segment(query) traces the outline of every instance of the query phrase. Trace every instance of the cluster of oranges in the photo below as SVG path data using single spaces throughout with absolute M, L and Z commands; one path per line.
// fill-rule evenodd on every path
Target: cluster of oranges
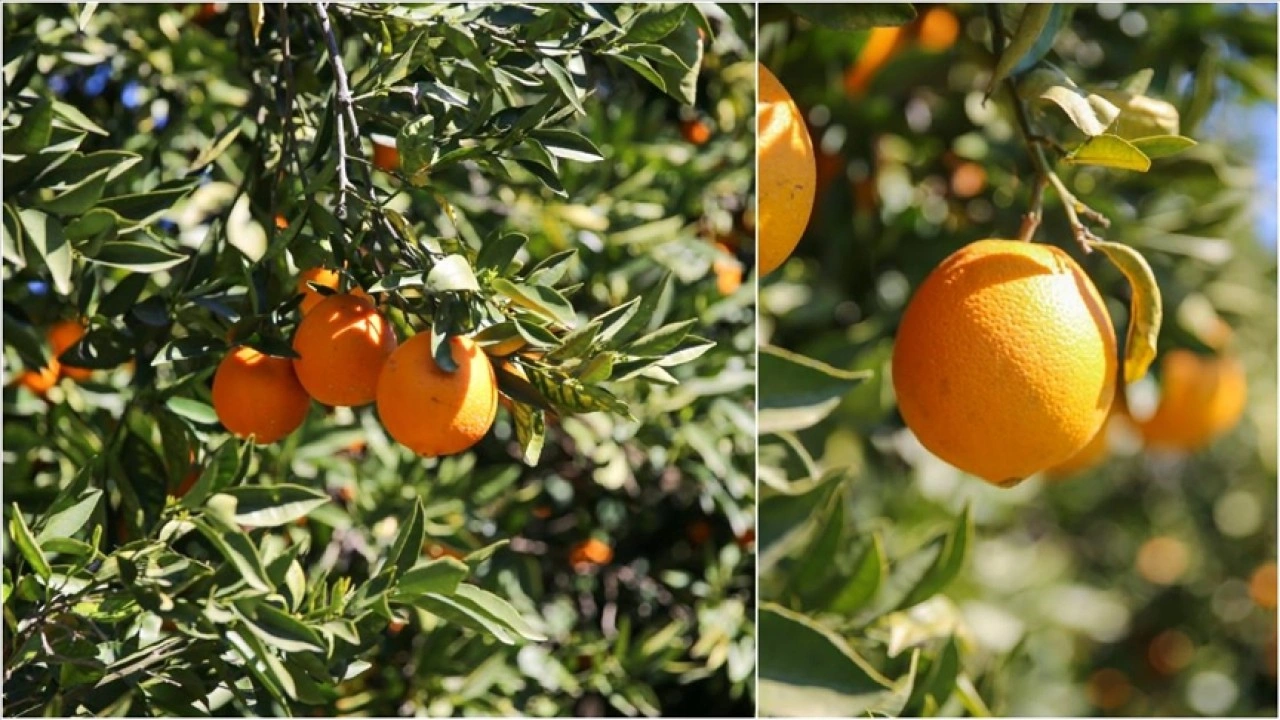
M 1094 284 L 1070 256 L 1053 246 L 994 238 L 970 244 L 945 259 L 920 286 L 906 308 L 898 331 L 892 362 L 892 378 L 902 417 L 924 447 L 950 464 L 998 485 L 1012 485 L 1039 471 L 1062 477 L 1094 466 L 1110 452 L 1108 422 L 1130 421 L 1126 404 L 1119 401 L 1117 344 L 1110 316 Z M 1245 406 L 1244 366 L 1231 356 L 1203 357 L 1187 350 L 1173 350 L 1163 356 L 1161 400 L 1153 416 L 1134 422 L 1148 448 L 1189 451 L 1200 449 L 1238 423 Z
M 58 357 L 81 340 L 85 333 L 85 329 L 82 323 L 72 320 L 62 320 L 51 325 L 45 336 L 51 350 L 51 358 L 45 366 L 35 370 L 28 369 L 21 372 L 16 379 L 17 384 L 42 397 L 64 376 L 78 382 L 84 382 L 92 376 L 91 369 L 75 366 L 59 361 Z
M 292 340 L 297 359 L 272 357 L 245 345 L 234 348 L 220 363 L 213 379 L 213 405 L 218 418 L 230 433 L 262 443 L 276 442 L 296 430 L 305 419 L 312 400 L 331 406 L 357 407 L 375 403 L 383 425 L 396 441 L 423 457 L 455 454 L 470 448 L 488 432 L 496 416 L 498 393 L 494 370 L 486 354 L 468 337 L 451 337 L 450 351 L 458 369 L 450 373 L 439 366 L 433 356 L 430 332 L 416 334 L 400 345 L 392 327 L 363 290 L 322 296 L 311 284 L 337 289 L 340 277 L 333 271 L 318 269 L 302 273 L 297 289 L 305 296 L 300 306 L 303 316 Z

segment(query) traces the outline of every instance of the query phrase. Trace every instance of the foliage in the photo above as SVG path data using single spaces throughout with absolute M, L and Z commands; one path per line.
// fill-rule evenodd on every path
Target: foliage
M 752 292 L 721 293 L 711 267 L 724 257 L 708 239 L 740 235 L 751 176 L 752 17 L 738 5 L 253 5 L 4 7 L 4 315 L 6 363 L 11 373 L 49 362 L 43 329 L 57 318 L 86 318 L 89 332 L 59 360 L 98 371 L 83 384 L 65 378 L 43 397 L 5 388 L 5 702 L 10 714 L 574 714 L 738 711 L 750 703 L 754 657 L 750 541 L 753 507 Z M 372 409 L 314 409 L 302 429 L 272 447 L 227 439 L 209 405 L 210 373 L 232 342 L 286 357 L 297 314 L 296 270 L 320 265 L 341 269 L 344 285 L 372 293 L 401 335 L 473 335 L 493 357 L 509 405 L 487 438 L 468 453 L 425 461 L 389 440 Z M 718 128 L 707 144 L 694 147 L 677 130 L 687 115 Z M 396 146 L 399 168 L 372 163 L 375 140 Z M 579 563 L 573 548 L 593 538 L 611 555 Z
M 1275 11 L 1239 6 L 1055 6 L 1051 12 L 1015 5 L 994 10 L 1008 36 L 992 53 L 992 13 L 980 6 L 916 6 L 916 18 L 858 25 L 862 6 L 848 5 L 824 17 L 772 6 L 762 10 L 761 57 L 806 111 L 818 156 L 818 201 L 796 256 L 761 287 L 761 709 L 763 714 L 1074 715 L 1268 714 L 1275 712 L 1275 575 L 1275 492 L 1275 245 L 1255 228 L 1255 153 L 1236 118 L 1263 103 L 1275 108 Z M 1147 323 L 1131 335 L 1130 350 L 1151 338 L 1161 354 L 1180 347 L 1236 353 L 1249 372 L 1248 411 L 1236 430 L 1199 454 L 1172 457 L 1123 438 L 1105 464 L 1069 480 L 1037 478 L 1008 491 L 962 475 L 926 453 L 901 424 L 888 373 L 895 329 L 910 293 L 945 256 L 980 237 L 1018 237 L 1038 196 L 1045 202 L 1036 240 L 1058 244 L 1079 259 L 1107 299 L 1113 319 L 1126 324 L 1136 288 L 1108 254 L 1080 252 L 1099 235 L 1146 258 L 1159 293 L 1138 298 Z M 1152 408 L 1152 374 L 1129 389 L 1131 409 Z M 1150 324 L 1152 297 L 1163 298 L 1163 325 Z M 1064 187 L 1036 187 L 1045 170 L 1053 170 Z M 1021 137 L 1018 105 L 1025 107 L 1033 138 Z M 1084 204 L 1111 221 L 1109 228 L 1079 210 Z M 1272 125 L 1248 133 L 1275 138 Z M 1224 349 L 1222 324 L 1235 331 Z

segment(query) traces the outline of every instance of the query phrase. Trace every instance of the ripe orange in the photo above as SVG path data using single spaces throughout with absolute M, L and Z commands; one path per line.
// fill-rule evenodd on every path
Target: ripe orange
M 902 27 L 877 27 L 872 30 L 855 63 L 849 67 L 844 76 L 845 92 L 851 95 L 861 95 L 867 88 L 875 75 L 906 42 L 908 37 Z
M 299 381 L 312 398 L 325 405 L 340 406 L 360 406 L 375 401 L 379 372 L 398 344 L 393 330 L 386 320 L 376 309 L 370 299 L 348 294 L 327 297 L 301 320 L 294 337 L 293 348 L 300 355 L 292 362 Z
M 927 11 L 918 21 L 918 43 L 921 48 L 930 52 L 941 52 L 950 48 L 955 42 L 959 35 L 960 27 L 959 21 L 951 11 L 944 7 L 934 7 Z
M 1161 364 L 1161 398 L 1154 415 L 1138 424 L 1144 440 L 1149 447 L 1189 451 L 1198 450 L 1235 426 L 1245 409 L 1247 385 L 1244 368 L 1239 359 L 1232 356 L 1201 356 L 1186 349 L 1177 349 L 1164 354 Z
M 944 461 L 995 484 L 1007 486 L 1064 461 L 1083 449 L 1101 428 L 1113 404 L 1117 359 L 1114 331 L 1109 314 L 1093 283 L 1066 253 L 1051 246 L 1008 240 L 988 240 L 973 243 L 947 257 L 923 282 L 907 306 L 898 331 L 892 361 L 893 383 L 903 418 L 923 445 Z
M 713 262 L 712 269 L 716 277 L 717 288 L 721 295 L 727 296 L 736 292 L 741 285 L 744 272 L 742 265 L 737 259 L 730 248 L 722 243 L 716 242 L 717 246 L 722 252 L 718 254 Z
M 382 423 L 393 438 L 420 456 L 429 457 L 459 453 L 473 446 L 488 432 L 496 417 L 498 393 L 494 370 L 487 355 L 469 338 L 453 337 L 450 349 L 458 370 L 451 373 L 440 368 L 433 359 L 430 332 L 421 332 L 413 336 L 388 358 L 377 383 L 377 407 Z
M 338 290 L 340 286 L 340 277 L 338 272 L 325 268 L 317 267 L 301 271 L 298 277 L 297 286 L 297 292 L 305 296 L 300 306 L 300 310 L 303 315 L 307 314 L 323 301 L 327 296 L 323 295 L 310 287 L 310 283 Z M 349 294 L 359 297 L 373 300 L 362 288 L 354 287 Z
M 81 323 L 71 320 L 64 320 L 53 324 L 49 329 L 47 336 L 52 350 L 52 356 L 56 358 L 79 341 L 85 335 L 85 328 Z M 87 381 L 93 373 L 91 369 L 73 366 L 64 363 L 60 363 L 62 374 L 79 382 Z
M 59 365 L 57 359 L 51 359 L 50 364 L 37 370 L 23 370 L 18 376 L 16 382 L 21 386 L 26 388 L 37 396 L 44 397 L 47 393 L 57 382 L 59 375 Z
M 226 429 L 241 438 L 253 437 L 258 444 L 272 443 L 290 434 L 301 425 L 309 409 L 310 398 L 299 382 L 290 359 L 268 356 L 246 345 L 231 351 L 221 362 L 214 376 L 212 397 L 216 414 Z
M 1277 565 L 1273 562 L 1268 562 L 1257 567 L 1251 576 L 1249 584 L 1250 596 L 1259 607 L 1269 610 L 1274 610 L 1277 606 Z
M 695 145 L 701 145 L 706 143 L 711 137 L 711 129 L 705 122 L 699 119 L 687 119 L 681 121 L 680 126 L 681 135 L 688 142 Z
M 757 146 L 759 167 L 758 184 L 758 252 L 759 274 L 763 276 L 778 268 L 791 255 L 803 234 L 812 211 L 815 196 L 816 170 L 814 149 L 802 114 L 786 90 L 765 66 L 758 63 L 759 97 L 757 104 L 758 133 Z
M 375 167 L 386 172 L 394 172 L 400 168 L 400 159 L 398 149 L 393 139 L 375 138 L 373 144 L 374 156 L 373 160 Z
M 613 559 L 613 549 L 606 543 L 593 537 L 575 545 L 570 552 L 570 563 L 577 569 L 584 569 L 593 565 L 606 565 Z

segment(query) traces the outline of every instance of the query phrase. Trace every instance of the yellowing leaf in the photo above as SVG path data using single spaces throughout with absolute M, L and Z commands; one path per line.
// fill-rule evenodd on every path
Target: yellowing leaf
M 1127 277 L 1132 289 L 1129 323 L 1125 351 L 1125 382 L 1134 382 L 1144 376 L 1157 354 L 1157 340 L 1163 316 L 1162 299 L 1154 274 L 1146 260 L 1133 248 L 1123 244 L 1095 240 L 1090 246 L 1103 252 L 1108 258 Z
M 1068 163 L 1082 165 L 1092 165 L 1145 172 L 1150 168 L 1151 160 L 1140 150 L 1127 140 L 1111 134 L 1103 134 L 1091 138 L 1077 148 L 1063 159 Z

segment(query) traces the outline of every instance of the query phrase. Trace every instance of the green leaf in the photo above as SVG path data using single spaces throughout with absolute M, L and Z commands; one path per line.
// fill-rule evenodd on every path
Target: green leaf
M 1149 159 L 1157 159 L 1172 156 L 1197 145 L 1196 141 L 1190 138 L 1174 135 L 1156 135 L 1134 139 L 1129 142 Z
M 760 351 L 758 375 L 760 379 L 758 423 L 760 434 L 806 429 L 818 423 L 838 406 L 842 398 L 858 384 L 871 376 L 870 371 L 845 371 L 816 360 L 773 346 L 761 346 Z
M 51 213 L 62 216 L 72 216 L 84 213 L 96 204 L 101 197 L 106 186 L 111 169 L 104 168 L 82 179 L 48 200 L 39 204 L 41 208 Z
M 803 597 L 813 597 L 821 588 L 830 576 L 832 560 L 841 550 L 841 540 L 845 527 L 845 495 L 841 486 L 827 501 L 825 511 L 817 514 L 811 520 L 812 529 L 808 533 L 811 538 L 799 555 L 789 584 L 795 592 Z
M 826 504 L 834 491 L 840 487 L 839 481 L 844 475 L 842 471 L 832 471 L 812 483 L 797 484 L 789 492 L 768 495 L 761 500 L 758 511 L 759 517 L 758 560 L 762 576 L 813 530 L 809 520 L 817 509 Z
M 493 279 L 490 284 L 494 290 L 511 300 L 514 304 L 529 310 L 542 317 L 563 327 L 572 328 L 577 324 L 577 317 L 572 305 L 554 289 L 543 286 L 520 284 L 499 277 Z
M 226 151 L 238 138 L 241 132 L 241 125 L 237 123 L 226 127 L 210 146 L 201 151 L 193 161 L 188 172 L 197 172 L 212 163 Z
M 75 106 L 61 101 L 54 101 L 53 109 L 57 116 L 79 130 L 105 137 L 109 136 L 108 132 L 91 120 Z
M 416 563 L 420 554 L 424 536 L 424 511 L 421 500 L 414 501 L 408 522 L 400 529 L 395 542 L 387 556 L 387 564 L 396 568 L 397 572 L 403 573 L 413 567 Z
M 600 150 L 586 137 L 570 130 L 558 129 L 541 129 L 531 131 L 530 136 L 540 142 L 552 155 L 567 160 L 591 163 L 602 161 L 604 157 Z
M 187 509 L 195 509 L 203 505 L 206 499 L 233 483 L 237 478 L 242 465 L 236 442 L 230 439 L 223 442 L 217 449 L 212 452 L 200 476 L 192 487 L 180 501 L 181 506 Z M 167 406 L 176 413 L 180 414 L 174 406 L 174 401 L 180 398 L 172 398 Z
M 166 400 L 166 407 L 176 414 L 198 424 L 207 425 L 213 425 L 219 422 L 216 413 L 210 405 L 194 399 L 174 396 Z
M 13 503 L 9 528 L 11 537 L 19 552 L 31 567 L 33 571 L 43 579 L 48 580 L 52 572 L 47 560 L 43 554 L 36 539 L 27 525 L 22 515 L 22 511 L 17 503 Z
M 317 489 L 291 484 L 267 485 L 254 485 L 226 488 L 222 492 L 236 499 L 234 521 L 240 525 L 250 527 L 275 527 L 289 523 L 307 515 L 316 508 L 330 502 L 329 496 Z
M 640 6 L 631 20 L 624 38 L 627 42 L 642 43 L 653 43 L 663 39 L 676 30 L 685 20 L 690 5 L 683 3 L 648 3 Z
M 1104 134 L 1120 114 L 1120 109 L 1100 95 L 1082 90 L 1061 71 L 1053 68 L 1033 70 L 1018 82 L 1018 95 L 1026 100 L 1033 100 L 1041 105 L 1048 103 L 1060 108 L 1074 125 L 1085 134 L 1092 137 Z
M 268 593 L 274 591 L 257 550 L 248 536 L 240 530 L 217 519 L 214 515 L 207 514 L 192 521 L 195 526 L 210 542 L 226 560 L 230 562 L 239 572 L 242 579 L 253 589 Z
M 840 636 L 805 616 L 770 603 L 760 606 L 758 623 L 759 667 L 758 695 L 760 703 L 759 711 L 762 716 L 784 716 L 849 717 L 870 714 L 899 688 L 878 672 Z
M 255 633 L 242 634 L 234 630 L 229 630 L 226 635 L 226 640 L 245 658 L 244 666 L 274 698 L 277 702 L 284 703 L 289 699 L 297 700 L 297 685 L 288 670 L 273 650 L 267 647 Z
M 187 261 L 189 256 L 149 242 L 119 240 L 104 243 L 100 249 L 88 260 L 100 265 L 125 269 L 137 273 L 153 273 L 168 269 Z
M 18 214 L 25 234 L 29 242 L 41 256 L 50 272 L 55 290 L 62 295 L 68 295 L 73 290 L 71 283 L 72 260 L 70 247 L 65 238 L 62 225 L 58 220 L 35 209 L 21 209 Z
M 417 270 L 413 271 L 388 273 L 377 281 L 367 291 L 371 293 L 376 293 L 392 291 L 404 288 L 424 286 L 426 280 L 423 273 Z
M 687 336 L 690 330 L 699 320 L 689 319 L 664 326 L 636 340 L 624 348 L 625 353 L 637 356 L 659 356 L 677 347 Z
M 409 569 L 398 579 L 396 586 L 396 591 L 391 600 L 405 602 L 415 597 L 428 593 L 447 595 L 454 594 L 462 580 L 466 578 L 469 572 L 469 567 L 459 560 L 449 557 L 443 557 Z
M 167 343 L 158 351 L 151 364 L 156 367 L 203 356 L 225 351 L 227 347 L 226 342 L 216 337 L 209 335 L 200 335 L 173 339 Z
M 495 620 L 516 635 L 527 640 L 538 642 L 546 640 L 545 636 L 531 627 L 529 623 L 507 601 L 496 595 L 471 584 L 460 584 L 456 589 L 455 597 L 467 603 Z
M 1029 64 L 1033 64 L 1049 50 L 1060 26 L 1064 11 L 1059 3 L 1027 3 L 1024 7 L 1013 35 L 1008 44 L 1002 51 L 994 69 L 986 90 L 987 97 L 991 96 L 995 88 L 1019 66 L 1025 58 L 1032 58 Z M 1055 15 L 1058 19 L 1057 23 L 1052 22 Z
M 1069 164 L 1103 166 L 1112 168 L 1145 172 L 1150 168 L 1151 160 L 1131 143 L 1115 135 L 1103 134 L 1091 138 L 1064 157 L 1063 161 Z
M 910 3 L 860 3 L 856 4 L 798 3 L 788 3 L 788 7 L 795 13 L 818 26 L 837 31 L 853 31 L 864 30 L 876 27 L 900 26 L 915 20 L 917 13 Z
M 292 616 L 261 600 L 239 600 L 232 604 L 232 608 L 250 630 L 272 649 L 287 652 L 325 652 L 325 644 L 317 633 Z
M 89 527 L 92 516 L 97 507 L 102 496 L 102 490 L 94 488 L 85 491 L 72 505 L 56 512 L 46 520 L 36 538 L 39 543 L 43 544 L 53 539 L 68 538 Z
M 49 144 L 52 136 L 53 103 L 49 98 L 42 97 L 23 114 L 21 122 L 17 127 L 5 133 L 4 144 L 6 153 L 36 153 L 46 148 Z
M 563 97 L 570 102 L 577 114 L 584 115 L 586 112 L 578 95 L 578 91 L 568 70 L 557 61 L 549 57 L 544 57 L 541 61 L 542 66 L 555 86 Z
M 132 225 L 129 229 L 149 224 L 158 218 L 190 193 L 196 186 L 196 181 L 179 181 L 161 186 L 149 192 L 119 196 L 103 199 L 100 206 L 113 211 Z
M 489 238 L 485 240 L 476 259 L 475 266 L 477 270 L 491 269 L 501 273 L 505 271 L 528 241 L 527 236 L 517 233 L 508 233 Z
M 95 208 L 74 219 L 66 226 L 65 233 L 67 239 L 73 242 L 83 241 L 102 236 L 104 240 L 113 240 L 120 218 L 110 210 Z
M 867 548 L 855 564 L 853 572 L 843 582 L 843 586 L 836 594 L 828 608 L 833 612 L 848 616 L 863 607 L 878 591 L 885 572 L 885 559 L 881 541 L 878 535 L 873 534 Z
M 436 293 L 445 292 L 467 291 L 472 292 L 479 291 L 480 287 L 470 265 L 465 257 L 456 254 L 447 256 L 436 263 L 426 276 L 425 285 L 428 291 Z
M 521 461 L 529 467 L 535 467 L 539 460 L 545 441 L 545 415 L 542 410 L 522 403 L 515 403 L 512 409 L 513 420 L 516 427 L 517 440 L 521 449 Z

